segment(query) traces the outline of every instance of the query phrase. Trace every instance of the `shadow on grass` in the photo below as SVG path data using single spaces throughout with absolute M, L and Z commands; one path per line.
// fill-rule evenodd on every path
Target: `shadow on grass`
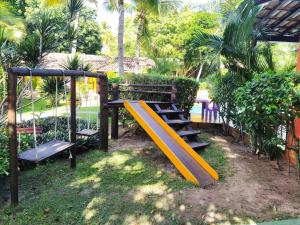
M 78 157 L 78 166 L 76 170 L 69 170 L 67 161 L 60 161 L 46 165 L 39 166 L 33 170 L 24 172 L 20 178 L 20 205 L 14 209 L 7 206 L 0 210 L 0 224 L 118 224 L 210 224 L 211 220 L 224 222 L 230 220 L 227 216 L 220 217 L 219 209 L 208 205 L 199 203 L 195 214 L 190 214 L 191 209 L 184 197 L 184 191 L 190 190 L 196 187 L 177 176 L 170 176 L 166 173 L 159 170 L 154 161 L 150 161 L 147 157 L 141 156 L 141 152 L 131 151 L 119 151 L 111 153 L 106 153 L 98 151 L 91 151 Z
M 176 214 L 177 206 L 176 192 L 184 188 L 192 187 L 192 185 L 180 179 L 170 177 L 151 165 L 143 158 L 138 155 L 138 153 L 126 151 L 121 151 L 113 153 L 104 153 L 94 151 L 80 157 L 78 161 L 78 167 L 76 171 L 71 171 L 67 169 L 67 164 L 62 162 L 55 164 L 41 166 L 31 171 L 27 171 L 22 176 L 20 180 L 20 204 L 15 210 L 7 207 L 0 211 L 0 223 L 9 224 L 105 224 L 148 224 L 180 223 L 183 220 Z

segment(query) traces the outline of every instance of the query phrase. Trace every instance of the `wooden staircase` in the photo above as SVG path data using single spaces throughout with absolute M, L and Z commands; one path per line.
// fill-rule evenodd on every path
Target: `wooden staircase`
M 178 135 L 182 137 L 194 150 L 199 150 L 203 149 L 210 144 L 204 142 L 199 139 L 198 134 L 201 132 L 193 129 L 191 125 L 191 121 L 187 120 L 184 115 L 182 110 L 178 109 L 176 105 L 172 103 L 173 104 L 167 105 L 153 104 L 153 110 L 170 126 L 176 131 Z

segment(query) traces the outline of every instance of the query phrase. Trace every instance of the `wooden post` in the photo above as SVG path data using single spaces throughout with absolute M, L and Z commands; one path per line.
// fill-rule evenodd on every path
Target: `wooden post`
M 172 83 L 171 98 L 171 102 L 174 103 L 177 101 L 177 95 L 176 97 L 177 93 L 177 89 L 175 83 Z
M 17 95 L 16 91 L 17 81 L 17 77 L 16 75 L 12 73 L 8 73 L 8 135 L 9 139 L 10 159 L 10 183 L 11 201 L 11 205 L 13 205 L 14 206 L 18 204 L 18 170 L 17 149 L 17 143 L 16 122 L 16 99 Z
M 99 91 L 100 97 L 100 131 L 99 129 L 100 135 L 100 150 L 108 151 L 108 118 L 109 114 L 108 109 L 108 82 L 107 78 L 100 78 L 99 77 L 98 82 L 100 89 L 100 93 Z
M 72 143 L 76 143 L 76 79 L 75 77 L 71 77 L 71 93 L 70 102 L 71 119 L 70 124 L 71 122 L 71 141 Z M 70 166 L 72 168 L 76 168 L 76 145 L 75 145 L 70 149 L 71 153 Z
M 111 127 L 111 138 L 114 139 L 118 139 L 118 117 L 119 109 L 118 107 L 114 107 L 112 110 Z M 112 85 L 112 90 L 113 100 L 118 100 L 119 98 L 119 85 L 115 83 L 113 84 Z

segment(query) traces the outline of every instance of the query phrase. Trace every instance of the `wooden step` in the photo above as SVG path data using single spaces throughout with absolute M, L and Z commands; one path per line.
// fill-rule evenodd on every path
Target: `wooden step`
M 195 131 L 185 130 L 179 130 L 181 131 L 177 131 L 177 134 L 182 137 L 185 136 L 190 136 L 197 135 L 201 132 L 200 131 L 194 130 Z
M 174 120 L 170 120 L 166 122 L 168 125 L 182 125 L 190 123 L 192 121 L 187 120 L 175 119 Z
M 203 148 L 209 145 L 208 143 L 204 142 L 189 142 L 187 143 L 191 146 L 190 147 L 194 149 L 199 148 Z
M 163 114 L 180 114 L 184 112 L 180 110 L 161 110 L 156 112 L 156 113 L 160 115 Z

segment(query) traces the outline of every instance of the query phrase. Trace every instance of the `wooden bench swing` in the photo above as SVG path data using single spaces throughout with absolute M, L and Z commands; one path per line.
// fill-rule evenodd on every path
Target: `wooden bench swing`
M 75 144 L 71 142 L 70 131 L 70 126 L 69 115 L 67 121 L 69 135 L 69 141 L 59 140 L 57 138 L 57 129 L 58 123 L 57 118 L 58 96 L 58 81 L 56 76 L 55 104 L 55 116 L 54 114 L 55 120 L 55 125 L 54 132 L 55 136 L 54 139 L 46 143 L 37 146 L 37 130 L 35 118 L 35 112 L 33 100 L 33 93 L 32 74 L 32 70 L 30 70 L 30 85 L 31 97 L 32 109 L 32 113 L 33 129 L 32 127 L 34 138 L 34 148 L 29 149 L 23 152 L 18 155 L 18 159 L 34 163 L 38 163 L 42 161 L 63 151 L 71 149 Z M 66 85 L 66 81 L 65 76 L 63 70 L 62 73 L 64 85 L 64 97 L 67 97 Z M 67 104 L 66 106 L 66 111 L 68 112 Z M 71 151 L 70 153 L 70 159 L 72 156 Z

